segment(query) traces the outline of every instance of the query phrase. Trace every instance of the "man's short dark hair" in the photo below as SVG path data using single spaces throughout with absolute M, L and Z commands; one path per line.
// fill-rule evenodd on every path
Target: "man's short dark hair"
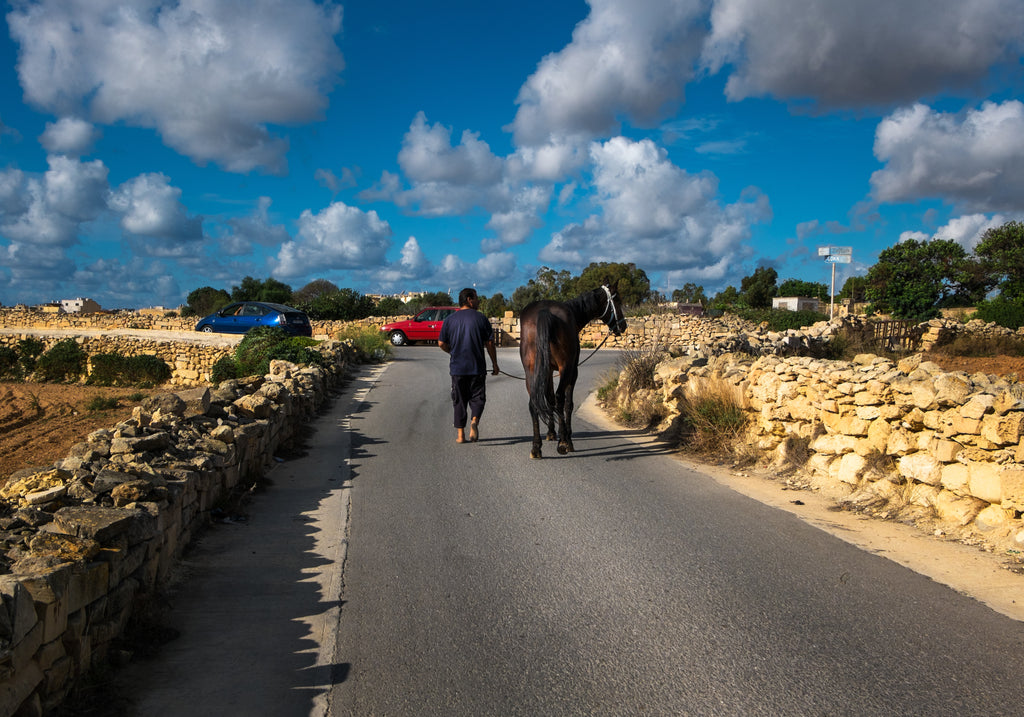
M 472 288 L 465 288 L 460 291 L 459 297 L 459 306 L 467 306 L 470 299 L 476 298 L 477 294 L 476 290 Z

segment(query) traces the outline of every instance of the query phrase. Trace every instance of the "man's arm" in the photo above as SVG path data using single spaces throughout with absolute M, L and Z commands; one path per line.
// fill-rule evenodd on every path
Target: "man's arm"
M 451 346 L 447 343 L 439 340 L 438 345 L 444 352 L 450 354 L 451 350 Z
M 492 375 L 498 375 L 499 371 L 495 346 L 493 340 L 488 340 L 485 345 L 485 348 L 491 360 L 492 366 Z

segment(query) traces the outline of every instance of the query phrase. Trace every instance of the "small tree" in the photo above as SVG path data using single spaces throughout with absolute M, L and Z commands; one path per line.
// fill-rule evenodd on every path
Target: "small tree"
M 773 268 L 767 267 L 758 267 L 751 276 L 742 278 L 741 284 L 742 300 L 749 308 L 771 308 L 771 298 L 777 295 L 776 281 L 778 272 Z
M 704 292 L 704 287 L 688 282 L 681 289 L 677 289 L 672 292 L 672 301 L 684 303 L 707 305 L 708 301 Z
M 213 313 L 227 304 L 231 301 L 231 297 L 226 291 L 207 286 L 193 290 L 187 297 L 187 304 L 192 315 L 203 317 Z

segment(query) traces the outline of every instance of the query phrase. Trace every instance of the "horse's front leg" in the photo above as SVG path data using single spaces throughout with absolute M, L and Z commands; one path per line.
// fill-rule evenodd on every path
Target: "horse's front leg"
M 541 448 L 542 444 L 540 433 L 539 418 L 536 410 L 531 401 L 529 408 L 532 423 L 533 435 L 531 451 L 531 458 L 542 458 Z

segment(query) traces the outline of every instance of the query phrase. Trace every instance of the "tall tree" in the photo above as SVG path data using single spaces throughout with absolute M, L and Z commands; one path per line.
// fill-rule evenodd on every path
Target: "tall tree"
M 788 279 L 779 285 L 776 296 L 785 297 L 804 297 L 815 298 L 823 301 L 827 301 L 829 297 L 829 292 L 828 288 L 824 283 L 812 282 L 796 279 Z
M 606 281 L 617 288 L 621 302 L 626 305 L 635 306 L 648 301 L 651 297 L 650 281 L 644 270 L 632 263 L 594 262 L 585 267 L 572 286 L 574 296 L 601 286 Z
M 312 281 L 293 293 L 291 300 L 298 306 L 312 301 L 321 295 L 334 293 L 339 291 L 339 287 L 335 284 L 325 279 L 317 279 Z
M 1002 298 L 1009 301 L 1024 302 L 1024 223 L 1012 221 L 999 227 L 986 230 L 974 252 L 983 270 L 989 288 L 997 287 Z
M 292 300 L 292 290 L 290 286 L 270 277 L 262 281 L 247 275 L 242 281 L 240 286 L 232 286 L 231 301 L 260 301 L 284 304 L 289 304 Z
M 887 312 L 899 318 L 925 320 L 937 316 L 939 307 L 945 305 L 955 305 L 968 299 L 978 290 L 973 281 L 972 261 L 961 246 L 952 240 L 921 241 L 910 239 L 899 243 L 881 252 L 877 263 L 868 270 L 866 297 L 876 311 Z
M 852 276 L 845 281 L 837 298 L 844 299 L 850 299 L 855 302 L 863 302 L 866 300 L 867 278 L 864 276 Z

